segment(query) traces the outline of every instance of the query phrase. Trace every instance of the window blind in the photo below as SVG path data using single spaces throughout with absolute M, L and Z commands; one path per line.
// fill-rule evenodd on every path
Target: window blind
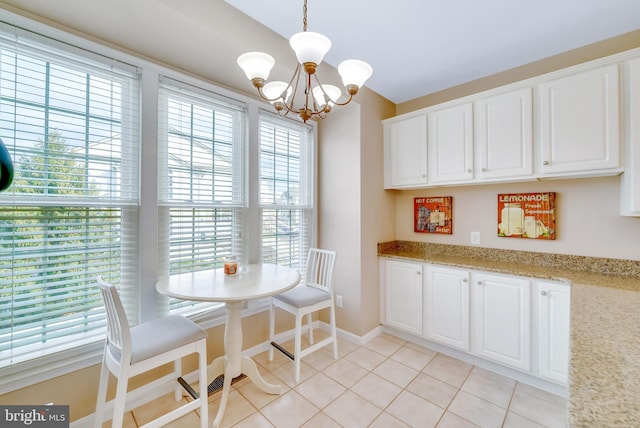
M 259 199 L 262 224 L 262 257 L 264 262 L 287 265 L 297 268 L 303 273 L 308 251 L 310 246 L 312 231 L 313 195 L 313 143 L 311 129 L 306 125 L 263 112 L 260 116 L 260 152 L 259 161 L 260 195 Z
M 245 182 L 244 169 L 246 115 L 244 105 L 232 103 L 220 96 L 164 78 L 160 83 L 159 100 L 159 164 L 158 168 L 160 239 L 159 280 L 166 280 L 169 275 L 221 267 L 225 258 L 235 254 L 243 263 L 246 252 L 244 248 Z M 169 299 L 168 311 L 183 309 L 198 310 L 211 308 L 211 305 L 195 304 L 174 299 Z
M 0 198 L 0 368 L 72 347 L 103 340 L 106 323 L 102 301 L 94 278 L 100 274 L 119 287 L 132 324 L 137 320 L 137 210 L 139 195 L 139 78 L 134 68 L 94 55 L 80 56 L 70 47 L 3 24 L 0 28 L 0 136 L 11 153 L 15 168 L 14 183 Z

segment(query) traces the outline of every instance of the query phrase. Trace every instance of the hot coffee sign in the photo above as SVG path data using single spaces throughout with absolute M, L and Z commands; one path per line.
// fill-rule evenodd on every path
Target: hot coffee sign
M 452 234 L 452 196 L 446 196 L 444 197 L 428 197 L 414 198 L 414 231 L 422 233 Z
M 545 193 L 532 193 L 498 194 L 498 237 L 511 237 L 535 239 L 556 240 L 555 204 L 556 192 L 547 192 Z

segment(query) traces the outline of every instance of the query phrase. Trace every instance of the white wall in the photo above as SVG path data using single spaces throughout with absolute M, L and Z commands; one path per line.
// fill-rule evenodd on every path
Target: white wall
M 455 187 L 406 191 L 396 191 L 396 239 L 401 240 L 460 245 L 470 245 L 470 231 L 480 231 L 482 247 L 624 259 L 640 260 L 640 218 L 619 216 L 620 194 L 619 188 L 620 176 L 599 178 L 545 181 L 528 183 Z M 526 192 L 556 192 L 556 212 L 557 238 L 553 241 L 497 237 L 497 193 L 522 193 Z M 426 234 L 413 232 L 413 198 L 424 196 L 453 196 L 453 235 Z

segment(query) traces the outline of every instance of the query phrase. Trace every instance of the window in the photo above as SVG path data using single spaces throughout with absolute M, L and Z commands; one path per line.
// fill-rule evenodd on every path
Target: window
M 159 208 L 160 240 L 164 243 L 160 247 L 160 278 L 179 273 L 222 267 L 225 258 L 234 255 L 244 262 L 246 252 L 243 245 L 245 200 L 244 183 L 244 130 L 246 126 L 244 108 L 218 96 L 165 79 L 160 87 L 159 118 Z M 193 303 L 170 299 L 170 309 L 193 307 Z M 212 305 L 199 304 L 200 308 Z
M 313 176 L 312 161 L 313 157 L 311 129 L 304 124 L 282 119 L 268 113 L 262 113 L 260 119 L 260 155 L 259 162 L 260 192 L 260 208 L 262 223 L 262 257 L 264 262 L 287 265 L 301 269 L 305 266 L 311 238 L 313 211 Z
M 94 279 L 98 273 L 117 285 L 126 284 L 120 291 L 125 294 L 129 317 L 136 320 L 138 167 L 139 151 L 138 120 L 138 75 L 133 67 L 111 64 L 110 60 L 76 55 L 76 50 L 41 39 L 26 32 L 5 26 L 0 29 L 0 136 L 10 151 L 15 165 L 15 177 L 12 186 L 0 196 L 0 368 L 103 338 L 106 322 L 101 298 Z

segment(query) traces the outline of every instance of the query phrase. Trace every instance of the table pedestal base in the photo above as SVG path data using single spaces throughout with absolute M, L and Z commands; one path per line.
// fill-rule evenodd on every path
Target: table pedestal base
M 281 386 L 267 383 L 259 373 L 256 364 L 251 358 L 241 355 L 242 347 L 242 335 L 241 312 L 244 302 L 226 302 L 226 308 L 227 318 L 226 322 L 224 339 L 225 351 L 225 356 L 216 358 L 208 367 L 208 379 L 214 379 L 224 373 L 224 379 L 220 404 L 218 412 L 213 422 L 213 428 L 220 427 L 225 412 L 232 379 L 244 374 L 262 391 L 269 394 L 280 394 L 281 390 Z

